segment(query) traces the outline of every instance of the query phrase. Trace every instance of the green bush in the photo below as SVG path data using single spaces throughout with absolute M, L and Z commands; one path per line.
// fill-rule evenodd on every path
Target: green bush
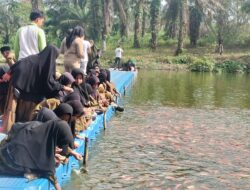
M 215 66 L 215 67 L 214 71 L 218 72 L 222 71 L 220 72 L 235 73 L 244 72 L 247 68 L 247 66 L 242 63 L 238 61 L 232 60 L 227 60 L 222 63 L 217 63 Z
M 207 58 L 195 58 L 192 63 L 189 64 L 188 68 L 190 71 L 197 72 L 209 72 L 213 71 L 215 64 L 214 60 L 211 60 Z
M 193 62 L 192 58 L 190 56 L 184 55 L 180 55 L 182 56 L 175 57 L 171 60 L 168 61 L 172 64 L 189 64 Z

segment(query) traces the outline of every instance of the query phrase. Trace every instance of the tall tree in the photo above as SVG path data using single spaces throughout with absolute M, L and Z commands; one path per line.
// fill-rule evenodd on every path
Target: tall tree
M 180 4 L 180 0 L 170 0 L 168 8 L 166 12 L 166 20 L 165 31 L 165 35 L 170 38 L 175 38 L 177 34 L 177 21 L 179 13 Z
M 150 7 L 150 11 L 151 21 L 150 20 L 151 28 L 151 43 L 150 45 L 152 49 L 156 49 L 157 43 L 157 39 L 158 29 L 159 19 L 160 9 L 161 1 L 159 0 L 152 0 L 151 3 Z
M 102 50 L 105 51 L 106 51 L 106 39 L 110 29 L 111 25 L 111 10 L 110 12 L 111 6 L 111 2 L 113 1 L 109 0 L 102 0 L 102 7 L 103 19 L 102 23 L 103 21 L 102 37 Z
M 89 22 L 90 20 L 89 31 L 90 31 L 89 35 L 92 39 L 97 40 L 100 38 L 102 27 L 102 4 L 101 0 L 91 0 L 90 3 Z
M 135 18 L 134 29 L 134 47 L 136 48 L 140 48 L 140 45 L 139 36 L 141 25 L 140 27 L 142 12 L 142 6 L 143 0 L 139 0 L 135 1 L 135 7 L 134 14 Z
M 147 19 L 149 15 L 149 9 L 150 1 L 148 0 L 144 0 L 142 4 L 142 17 L 141 32 L 141 36 L 144 37 L 146 30 Z
M 187 21 L 186 16 L 187 16 L 186 9 L 187 11 L 188 0 L 180 0 L 179 18 L 179 26 L 178 43 L 177 48 L 175 54 L 176 55 L 178 55 L 182 53 L 183 49 L 183 43 L 185 32 L 184 34 L 187 22 L 185 21 Z
M 197 41 L 199 37 L 200 27 L 202 19 L 202 13 L 200 9 L 197 4 L 197 0 L 195 0 L 194 4 L 191 4 L 189 7 L 189 34 L 190 42 L 191 46 L 195 47 L 197 43 Z
M 124 5 L 126 0 L 122 1 L 123 0 L 115 0 L 115 2 L 118 12 L 120 20 L 120 29 L 121 37 L 128 37 L 128 29 L 127 16 L 126 12 L 125 7 Z

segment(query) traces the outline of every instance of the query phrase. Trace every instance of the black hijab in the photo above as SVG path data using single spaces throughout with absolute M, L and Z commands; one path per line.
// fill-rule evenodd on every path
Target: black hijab
M 66 103 L 69 104 L 73 109 L 73 115 L 75 116 L 79 116 L 83 114 L 85 112 L 83 111 L 84 107 L 82 105 L 80 101 L 74 100 L 75 101 L 70 101 Z
M 46 176 L 55 174 L 55 158 L 54 160 L 56 146 L 61 147 L 68 146 L 73 148 L 73 141 L 74 141 L 69 125 L 65 121 L 57 120 L 53 120 L 45 123 L 34 121 L 23 123 L 15 123 L 9 133 L 9 141 L 5 145 L 1 147 L 0 151 L 7 152 L 12 162 L 18 166 L 25 168 L 38 173 Z
M 35 119 L 33 119 L 37 121 L 46 122 L 51 120 L 55 120 L 58 119 L 57 115 L 51 110 L 45 107 L 43 107 L 38 113 Z
M 100 72 L 99 76 L 98 77 L 100 81 L 101 85 L 103 83 L 106 83 L 107 79 L 107 74 L 106 70 L 102 69 Z
M 79 93 L 75 92 L 73 92 L 69 94 L 63 98 L 63 102 L 68 102 L 69 101 L 76 100 L 80 101 L 80 97 Z
M 66 103 L 61 103 L 55 110 L 54 108 L 54 112 L 57 116 L 57 117 L 61 118 L 60 117 L 66 114 L 70 115 L 71 118 L 73 114 L 73 108 L 71 107 L 72 106 Z
M 29 56 L 26 58 L 22 59 L 16 63 L 11 67 L 11 73 L 12 77 L 11 78 L 13 86 L 18 89 L 22 92 L 30 95 L 31 94 L 35 96 L 38 95 L 42 95 L 47 98 L 51 98 L 61 90 L 64 88 L 59 82 L 55 80 L 56 64 L 56 59 L 59 54 L 59 50 L 55 46 L 49 45 L 43 51 L 38 54 Z
M 84 80 L 85 80 L 84 71 L 83 73 L 82 69 L 73 69 L 72 74 L 72 75 L 76 80 L 77 75 L 82 75 L 83 81 L 84 81 L 83 83 L 79 85 L 75 83 L 72 84 L 72 88 L 74 89 L 74 92 L 78 93 L 80 96 L 81 103 L 85 106 L 87 106 L 89 101 L 90 101 L 89 96 L 87 89 L 87 86 Z
M 61 84 L 66 86 L 67 85 L 71 85 L 74 81 L 74 77 L 70 74 L 72 73 L 66 72 L 64 73 L 60 76 L 59 81 Z

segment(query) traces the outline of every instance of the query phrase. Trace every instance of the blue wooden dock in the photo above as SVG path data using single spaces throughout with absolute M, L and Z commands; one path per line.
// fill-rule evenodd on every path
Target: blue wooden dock
M 47 179 L 41 178 L 35 180 L 29 181 L 26 178 L 22 177 L 0 176 L 0 190 L 54 190 L 54 187 Z M 112 71 L 111 72 L 111 81 L 116 84 L 116 89 L 122 94 L 131 87 L 137 74 L 136 72 Z M 80 168 L 81 163 L 76 160 L 72 157 L 70 157 L 69 162 L 64 165 L 61 164 L 56 170 L 56 175 L 61 187 L 70 180 L 71 176 L 72 169 Z M 87 137 L 90 141 L 89 146 L 91 146 L 92 142 L 97 136 L 100 131 L 103 130 L 104 124 L 104 115 L 102 114 L 97 116 L 96 120 L 92 122 L 92 123 L 81 135 Z M 84 151 L 85 144 L 84 140 L 75 139 L 75 141 L 79 143 L 79 147 L 75 150 L 82 154 Z M 109 121 L 114 114 L 114 109 L 110 106 L 106 114 L 106 121 Z M 1 125 L 1 119 L 0 121 L 0 127 Z

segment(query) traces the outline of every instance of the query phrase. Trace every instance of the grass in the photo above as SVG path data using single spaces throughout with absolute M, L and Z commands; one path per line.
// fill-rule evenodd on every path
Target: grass
M 244 48 L 230 48 L 224 47 L 224 51 L 223 55 L 215 54 L 215 45 L 211 44 L 204 46 L 200 46 L 196 48 L 192 48 L 188 46 L 188 41 L 185 42 L 184 53 L 179 57 L 174 56 L 175 51 L 177 42 L 174 40 L 168 40 L 167 42 L 161 34 L 158 40 L 158 48 L 154 51 L 149 47 L 149 43 L 150 35 L 148 34 L 143 38 L 141 38 L 141 44 L 142 48 L 133 48 L 133 38 L 128 38 L 122 41 L 120 40 L 119 36 L 108 37 L 107 44 L 107 51 L 103 53 L 101 60 L 101 64 L 105 67 L 112 66 L 115 57 L 114 52 L 117 44 L 121 44 L 124 51 L 122 60 L 124 62 L 130 59 L 136 60 L 137 67 L 141 67 L 139 68 L 152 70 L 150 69 L 178 70 L 186 70 L 188 65 L 184 63 L 190 59 L 188 58 L 205 58 L 213 60 L 217 63 L 222 63 L 226 60 L 238 61 L 244 64 L 250 65 L 250 49 Z M 63 56 L 60 56 L 58 60 L 60 66 L 63 62 Z M 0 63 L 5 61 L 0 55 Z M 97 47 L 101 47 L 99 43 L 97 43 Z

